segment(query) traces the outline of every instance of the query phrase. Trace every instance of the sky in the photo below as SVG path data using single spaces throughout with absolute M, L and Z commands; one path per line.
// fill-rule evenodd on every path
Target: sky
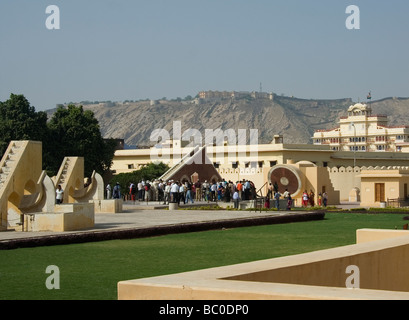
M 409 18 L 409 0 L 379 1 L 375 0 L 112 0 L 0 0 L 0 101 L 6 101 L 11 93 L 24 95 L 38 111 L 52 108 L 61 103 L 85 101 L 116 101 L 194 96 L 201 90 L 238 91 L 259 91 L 261 82 L 263 91 L 309 99 L 326 99 L 349 98 L 364 101 L 370 90 L 374 100 L 392 96 L 409 97 Z M 359 7 L 359 29 L 347 29 L 346 22 L 352 14 L 345 11 L 350 4 Z M 46 13 L 46 8 L 51 5 L 58 6 L 60 28 L 49 30 L 46 23 L 56 12 Z M 352 22 L 357 26 L 357 18 Z

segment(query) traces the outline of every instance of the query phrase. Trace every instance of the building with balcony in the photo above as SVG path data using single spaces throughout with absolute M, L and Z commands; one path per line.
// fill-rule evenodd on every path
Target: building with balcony
M 388 120 L 386 115 L 372 115 L 372 109 L 366 104 L 358 103 L 349 107 L 348 112 L 348 116 L 340 118 L 339 127 L 329 130 L 317 130 L 312 138 L 315 145 L 329 145 L 331 150 L 336 151 L 375 152 L 409 152 L 409 126 L 398 126 L 396 127 L 388 126 Z

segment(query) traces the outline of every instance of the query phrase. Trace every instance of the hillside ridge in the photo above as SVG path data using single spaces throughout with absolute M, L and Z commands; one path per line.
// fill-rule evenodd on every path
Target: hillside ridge
M 274 135 L 283 134 L 285 143 L 311 143 L 311 138 L 315 130 L 330 129 L 337 127 L 340 116 L 346 116 L 348 107 L 354 103 L 351 98 L 337 99 L 304 99 L 274 95 L 274 99 L 220 99 L 216 101 L 203 99 L 197 104 L 197 100 L 183 101 L 166 100 L 113 103 L 85 104 L 83 110 L 91 110 L 99 122 L 102 134 L 106 138 L 123 138 L 128 146 L 144 146 L 153 145 L 155 141 L 150 141 L 152 131 L 156 129 L 166 129 L 172 138 L 173 132 L 173 121 L 181 121 L 181 133 L 190 128 L 198 130 L 204 138 L 206 129 L 233 129 L 237 133 L 239 129 L 246 129 L 249 136 L 249 129 L 258 129 L 259 134 L 258 139 L 259 143 L 270 143 Z M 384 114 L 388 116 L 390 126 L 409 125 L 409 98 L 384 98 L 370 103 L 374 114 Z

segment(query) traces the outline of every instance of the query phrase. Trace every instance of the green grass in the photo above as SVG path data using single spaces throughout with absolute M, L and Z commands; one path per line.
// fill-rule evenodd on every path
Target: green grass
M 346 213 L 327 213 L 325 220 L 310 222 L 220 230 L 196 233 L 178 234 L 143 239 L 123 240 L 33 248 L 26 248 L 0 252 L 0 299 L 105 299 L 117 299 L 117 281 L 161 275 L 252 261 L 307 252 L 355 243 L 355 230 L 361 228 L 401 229 L 406 222 L 403 220 L 404 214 L 368 214 Z M 60 270 L 60 290 L 48 290 L 44 284 L 48 276 L 45 272 L 48 265 L 57 265 Z

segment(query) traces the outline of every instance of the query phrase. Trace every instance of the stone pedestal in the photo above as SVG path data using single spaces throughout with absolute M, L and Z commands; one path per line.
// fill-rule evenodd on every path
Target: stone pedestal
M 111 214 L 119 213 L 123 212 L 123 200 L 121 199 L 108 199 L 106 200 L 92 200 L 89 202 L 94 204 L 95 212 L 96 214 L 101 213 L 113 213 Z
M 169 210 L 171 211 L 178 210 L 179 205 L 177 204 L 179 203 L 169 203 Z
M 56 232 L 71 231 L 93 228 L 95 220 L 94 217 L 94 205 L 90 203 L 75 203 L 73 204 L 64 204 L 55 206 L 55 212 L 46 212 L 27 214 L 24 215 L 24 231 L 30 231 L 34 232 L 43 231 L 52 231 Z

